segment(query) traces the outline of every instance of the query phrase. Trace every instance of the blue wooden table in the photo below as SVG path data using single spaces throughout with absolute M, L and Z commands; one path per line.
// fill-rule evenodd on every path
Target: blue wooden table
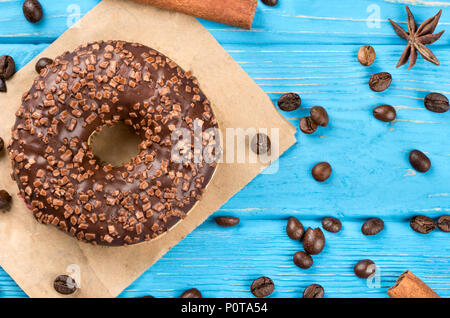
M 300 118 L 307 115 L 311 106 L 322 105 L 330 112 L 331 124 L 312 135 L 297 134 L 298 142 L 279 160 L 280 168 L 277 174 L 259 176 L 125 290 L 120 297 L 137 297 L 149 294 L 159 297 L 176 297 L 187 288 L 196 287 L 207 297 L 250 297 L 249 286 L 255 278 L 264 275 L 272 278 L 277 286 L 271 297 L 300 297 L 303 289 L 309 284 L 318 283 L 324 286 L 327 297 L 387 297 L 386 291 L 403 271 L 410 269 L 443 297 L 450 297 L 450 235 L 437 230 L 429 235 L 414 233 L 409 226 L 409 218 L 417 213 L 435 217 L 450 213 L 450 112 L 443 114 L 431 113 L 424 108 L 423 99 L 429 92 L 436 91 L 450 95 L 450 1 L 326 0 L 280 0 L 280 4 L 273 8 L 259 4 L 252 32 L 206 21 L 201 22 L 250 75 L 269 95 L 275 103 L 283 93 L 294 91 L 301 95 L 304 108 L 284 115 L 297 127 Z M 98 0 L 44 0 L 45 18 L 40 24 L 32 25 L 23 18 L 20 0 L 5 0 L 0 2 L 0 54 L 12 55 L 20 68 L 50 44 L 77 19 L 97 4 Z M 419 58 L 418 64 L 411 70 L 394 68 L 406 44 L 396 36 L 387 19 L 391 18 L 405 26 L 406 17 L 404 3 L 408 3 L 420 22 L 435 14 L 441 7 L 444 11 L 438 30 L 444 29 L 448 31 L 432 48 L 442 64 L 438 67 Z M 288 239 L 285 233 L 286 220 L 290 215 L 297 216 L 305 226 L 317 227 L 324 216 L 337 216 L 343 221 L 343 231 L 338 234 L 325 233 L 327 244 L 323 252 L 314 258 L 314 266 L 307 270 L 298 269 L 292 262 L 293 253 L 303 248 L 300 243 Z M 352 269 L 356 262 L 367 257 L 376 262 L 380 276 L 369 283 L 354 276 Z M 408 151 L 418 148 L 428 154 L 433 165 L 427 174 L 413 172 L 408 161 Z M 394 79 L 391 88 L 382 93 L 372 93 L 367 84 L 370 75 L 381 71 L 391 72 Z M 393 105 L 398 113 L 398 120 L 389 124 L 375 120 L 371 114 L 372 107 L 385 103 Z M 375 237 L 363 237 L 360 228 L 365 219 L 375 216 L 383 218 L 386 224 L 384 231 Z M 0 269 L 0 297 L 22 297 L 26 296 L 10 277 Z M 311 178 L 310 170 L 318 161 L 329 161 L 333 167 L 333 176 L 321 185 Z M 378 58 L 372 67 L 363 68 L 355 58 L 359 47 L 365 44 L 373 44 Z M 226 229 L 216 226 L 214 216 L 230 215 L 242 218 L 239 226 Z

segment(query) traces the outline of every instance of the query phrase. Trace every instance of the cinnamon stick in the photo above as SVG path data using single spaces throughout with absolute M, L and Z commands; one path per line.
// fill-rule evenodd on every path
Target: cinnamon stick
M 155 6 L 159 8 L 180 12 L 197 17 L 246 29 L 251 29 L 252 24 L 257 5 L 257 0 L 133 0 L 135 1 Z
M 392 298 L 440 298 L 440 296 L 436 293 L 422 281 L 409 270 L 400 275 L 395 285 L 388 289 L 388 295 Z

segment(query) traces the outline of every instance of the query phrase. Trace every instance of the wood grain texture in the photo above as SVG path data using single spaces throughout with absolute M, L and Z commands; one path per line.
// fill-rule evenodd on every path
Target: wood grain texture
M 304 109 L 284 114 L 295 126 L 313 105 L 322 105 L 330 112 L 330 126 L 310 136 L 297 133 L 298 143 L 279 160 L 279 171 L 275 174 L 259 176 L 214 215 L 235 215 L 242 219 L 238 228 L 220 229 L 211 218 L 179 244 L 122 293 L 121 297 L 136 297 L 149 294 L 159 297 L 176 297 L 187 288 L 198 287 L 206 297 L 250 297 L 249 288 L 252 280 L 262 275 L 272 276 L 276 285 L 275 297 L 299 297 L 303 288 L 312 283 L 324 285 L 328 297 L 387 297 L 386 290 L 395 283 L 397 277 L 408 268 L 443 297 L 450 297 L 450 235 L 437 230 L 428 236 L 417 234 L 409 228 L 408 219 L 417 213 L 435 217 L 450 213 L 450 114 L 432 114 L 423 107 L 423 99 L 431 90 L 450 95 L 450 56 L 449 33 L 432 46 L 442 65 L 437 67 L 419 58 L 417 65 L 410 72 L 406 68 L 394 69 L 405 43 L 394 34 L 386 18 L 391 18 L 403 25 L 406 19 L 404 4 L 409 3 L 419 22 L 433 15 L 440 9 L 444 10 L 438 30 L 450 28 L 450 1 L 412 1 L 320 0 L 281 0 L 276 8 L 258 6 L 252 31 L 245 31 L 207 21 L 201 22 L 275 102 L 284 92 L 295 91 L 302 96 Z M 46 18 L 37 25 L 28 24 L 21 14 L 21 1 L 0 1 L 0 54 L 12 55 L 20 68 L 66 30 L 74 9 L 72 1 L 42 1 Z M 323 216 L 339 216 L 344 224 L 342 234 L 326 233 L 327 245 L 323 253 L 313 258 L 315 263 L 310 270 L 301 270 L 292 263 L 292 256 L 302 245 L 287 238 L 284 232 L 285 222 L 290 215 L 298 216 L 306 226 L 318 226 Z M 359 259 L 373 259 L 381 270 L 380 285 L 372 288 L 353 274 L 352 267 Z M 433 166 L 427 174 L 414 173 L 408 162 L 408 151 L 419 148 L 430 156 Z M 394 79 L 391 88 L 382 93 L 373 93 L 367 86 L 370 75 L 381 71 L 391 72 Z M 359 230 L 365 218 L 379 215 L 386 221 L 386 229 L 378 237 L 364 237 Z M 385 103 L 393 105 L 398 111 L 398 120 L 390 124 L 377 121 L 371 115 L 372 107 Z M 310 169 L 319 161 L 329 161 L 333 167 L 333 175 L 326 183 L 320 185 L 310 177 Z M 356 52 L 362 44 L 373 44 L 378 58 L 372 67 L 364 68 L 356 61 Z M 21 297 L 26 296 L 7 274 L 0 270 L 0 297 Z M 99 0 L 76 1 L 82 15 L 95 5 Z M 369 19 L 373 8 L 380 10 L 379 28 L 372 28 Z

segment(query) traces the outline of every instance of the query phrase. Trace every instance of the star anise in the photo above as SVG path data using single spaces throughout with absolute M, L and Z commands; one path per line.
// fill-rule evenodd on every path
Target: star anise
M 397 35 L 403 39 L 408 41 L 408 44 L 401 57 L 396 67 L 399 67 L 407 63 L 410 58 L 409 70 L 416 64 L 417 58 L 417 52 L 426 60 L 439 66 L 439 61 L 429 48 L 424 45 L 435 43 L 440 38 L 445 31 L 444 30 L 438 33 L 433 34 L 439 22 L 442 13 L 442 9 L 434 16 L 428 19 L 421 24 L 419 28 L 417 28 L 414 17 L 408 6 L 406 6 L 407 16 L 407 32 L 395 22 L 390 19 L 389 20 L 393 27 Z

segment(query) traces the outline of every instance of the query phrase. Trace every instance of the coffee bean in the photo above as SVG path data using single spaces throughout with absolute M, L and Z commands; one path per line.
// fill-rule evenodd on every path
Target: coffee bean
M 263 3 L 266 5 L 270 6 L 274 6 L 278 4 L 278 0 L 262 0 L 262 4 Z
M 303 239 L 303 246 L 305 251 L 310 254 L 313 255 L 319 254 L 323 249 L 325 245 L 326 239 L 325 241 L 325 236 L 320 228 L 312 229 L 313 228 L 308 228 L 305 233 Z
M 440 230 L 444 232 L 450 232 L 450 215 L 442 215 L 438 220 L 437 225 Z
M 7 92 L 7 88 L 5 80 L 2 78 L 0 78 L 0 92 Z
M 265 297 L 270 295 L 274 291 L 274 287 L 275 287 L 273 282 L 272 279 L 262 276 L 264 277 L 260 277 L 253 282 L 251 286 L 251 291 L 254 296 L 259 297 Z
M 154 296 L 150 295 L 147 295 L 145 296 L 140 297 L 143 299 L 151 299 L 156 298 Z
M 332 233 L 337 233 L 341 230 L 342 226 L 342 224 L 340 220 L 334 217 L 327 217 L 322 220 L 322 225 L 325 230 Z
M 376 56 L 376 55 L 375 51 L 373 47 L 369 45 L 363 45 L 359 50 L 357 56 L 359 62 L 364 66 L 368 66 L 372 65 L 375 60 Z
M 368 236 L 375 235 L 382 231 L 384 228 L 384 221 L 379 218 L 369 218 L 363 225 L 361 229 L 361 230 L 363 234 Z
M 194 288 L 184 291 L 180 296 L 180 298 L 202 298 L 202 294 L 201 293 L 198 289 Z
M 376 92 L 381 92 L 387 89 L 390 85 L 392 81 L 392 77 L 390 73 L 386 72 L 383 72 L 372 75 L 369 81 L 369 85 L 372 90 Z
M 325 127 L 328 125 L 329 121 L 329 117 L 327 112 L 323 107 L 319 106 L 316 106 L 311 108 L 310 113 L 312 120 L 318 125 Z
M 450 107 L 449 102 L 449 101 L 446 96 L 443 95 L 438 93 L 429 93 L 425 98 L 424 103 L 426 108 L 430 111 L 438 113 L 444 113 L 448 111 Z
M 303 269 L 307 269 L 311 267 L 313 265 L 313 261 L 312 257 L 308 254 L 302 251 L 299 251 L 294 254 L 293 260 L 295 264 L 296 265 L 301 268 Z
M 391 122 L 395 120 L 396 118 L 396 112 L 395 108 L 389 105 L 382 105 L 373 109 L 373 116 L 377 119 L 384 122 Z
M 356 275 L 360 278 L 368 278 L 374 274 L 375 274 L 376 270 L 376 266 L 374 262 L 368 259 L 366 259 L 358 262 L 354 267 L 354 271 Z
M 418 150 L 412 150 L 409 156 L 409 160 L 411 165 L 416 171 L 424 173 L 428 171 L 431 167 L 431 162 L 429 158 L 422 152 Z
M 239 224 L 240 220 L 238 217 L 217 217 L 215 220 L 217 224 L 223 227 L 231 227 L 236 225 Z
M 38 22 L 42 19 L 43 15 L 43 10 L 41 5 L 39 1 L 37 0 L 26 0 L 23 4 L 23 13 L 25 17 L 29 22 L 34 23 Z
M 281 96 L 278 101 L 278 105 L 281 110 L 286 111 L 293 111 L 297 109 L 301 106 L 301 99 L 299 95 L 295 93 L 288 93 Z
M 60 275 L 54 280 L 54 284 L 53 285 L 55 290 L 59 293 L 64 295 L 68 295 L 72 294 L 77 290 L 78 286 L 78 285 L 75 280 L 71 277 L 67 275 Z
M 290 217 L 288 220 L 286 228 L 286 232 L 289 237 L 293 240 L 299 240 L 303 237 L 304 233 L 304 228 L 302 224 L 298 219 L 294 217 Z
M 9 208 L 12 199 L 9 193 L 5 190 L 0 190 L 0 210 L 5 210 Z
M 422 234 L 428 234 L 433 231 L 434 231 L 436 227 L 436 223 L 435 222 L 432 218 L 425 216 L 421 215 L 417 215 L 417 216 L 412 217 L 410 221 L 410 227 L 415 231 Z
M 270 138 L 266 135 L 261 133 L 257 133 L 252 139 L 251 144 L 251 148 L 253 152 L 259 155 L 260 154 L 265 154 L 269 152 L 270 152 L 271 147 L 271 143 Z
M 2 78 L 6 80 L 10 78 L 15 72 L 15 64 L 14 59 L 10 56 L 5 55 L 0 57 L 0 78 Z
M 0 136 L 0 153 L 4 148 L 4 141 Z
M 40 74 L 41 70 L 45 68 L 49 65 L 53 63 L 53 60 L 49 58 L 43 57 L 38 60 L 35 66 L 35 69 L 38 74 Z
M 311 117 L 305 117 L 300 120 L 300 129 L 303 133 L 307 134 L 311 134 L 315 132 L 317 129 L 317 124 L 313 121 Z
M 316 164 L 313 168 L 311 173 L 314 179 L 319 182 L 323 182 L 327 180 L 330 176 L 332 171 L 331 165 L 329 163 L 325 162 L 321 162 L 321 163 Z
M 317 284 L 312 284 L 305 288 L 304 292 L 303 293 L 303 298 L 323 298 L 324 296 L 324 289 L 321 285 Z

